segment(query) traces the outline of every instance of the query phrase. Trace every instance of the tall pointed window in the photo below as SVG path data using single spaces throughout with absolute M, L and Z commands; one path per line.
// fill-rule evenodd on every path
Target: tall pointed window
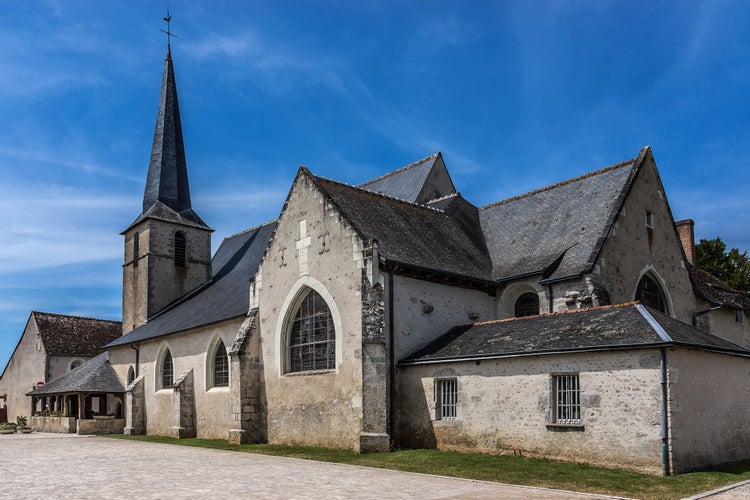
M 181 231 L 176 231 L 174 238 L 174 255 L 175 259 L 174 261 L 176 267 L 185 267 L 186 263 L 186 240 L 185 233 Z
M 299 372 L 315 370 L 329 370 L 335 368 L 335 329 L 330 310 L 324 299 L 315 290 L 309 289 L 300 302 L 289 326 L 288 337 L 288 372 Z
M 539 314 L 539 297 L 537 293 L 528 292 L 521 295 L 517 300 L 515 304 L 515 317 L 519 317 L 537 315 Z
M 225 387 L 229 385 L 229 366 L 226 348 L 223 342 L 220 339 L 214 353 L 212 370 L 213 380 L 213 387 Z
M 133 267 L 138 267 L 139 255 L 139 233 L 135 232 L 133 236 Z
M 128 367 L 127 378 L 127 385 L 130 385 L 135 379 L 135 372 L 133 367 L 132 365 Z
M 657 310 L 665 314 L 670 314 L 666 296 L 662 288 L 655 279 L 647 274 L 646 274 L 641 278 L 636 291 L 635 300 L 639 301 L 644 305 Z
M 173 373 L 173 362 L 171 352 L 167 350 L 162 361 L 161 366 L 161 389 L 168 389 L 172 387 L 174 382 Z

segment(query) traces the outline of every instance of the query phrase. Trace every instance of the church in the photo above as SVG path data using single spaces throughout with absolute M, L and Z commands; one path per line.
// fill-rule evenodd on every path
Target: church
M 226 439 L 233 443 L 266 443 L 346 448 L 367 454 L 412 446 L 493 453 L 513 453 L 669 474 L 750 458 L 749 395 L 743 390 L 750 372 L 750 330 L 745 320 L 749 299 L 693 266 L 693 221 L 674 221 L 651 149 L 645 146 L 630 160 L 479 208 L 459 194 L 440 152 L 355 186 L 335 182 L 300 166 L 278 218 L 226 238 L 211 256 L 212 229 L 192 207 L 172 57 L 168 48 L 142 210 L 124 232 L 122 335 L 107 344 L 106 353 L 27 395 L 36 399 L 76 393 L 81 373 L 95 373 L 108 384 L 86 390 L 106 394 L 106 405 L 123 412 L 124 433 Z

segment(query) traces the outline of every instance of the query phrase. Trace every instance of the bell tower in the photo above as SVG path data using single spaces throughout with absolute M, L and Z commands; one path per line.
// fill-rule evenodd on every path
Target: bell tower
M 123 334 L 132 330 L 169 305 L 210 280 L 211 276 L 211 229 L 192 209 L 171 48 L 168 44 L 155 129 L 141 213 L 122 234 L 125 238 L 124 247 L 123 282 Z

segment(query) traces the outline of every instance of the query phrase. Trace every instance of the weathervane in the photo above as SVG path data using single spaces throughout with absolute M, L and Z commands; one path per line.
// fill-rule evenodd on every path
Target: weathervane
M 167 6 L 167 15 L 163 19 L 167 24 L 167 30 L 159 30 L 162 32 L 166 34 L 168 38 L 167 37 L 168 43 L 168 48 L 172 47 L 171 46 L 170 41 L 170 37 L 176 37 L 174 38 L 178 37 L 172 33 L 171 34 L 170 26 L 171 20 L 172 18 L 169 12 L 169 3 Z

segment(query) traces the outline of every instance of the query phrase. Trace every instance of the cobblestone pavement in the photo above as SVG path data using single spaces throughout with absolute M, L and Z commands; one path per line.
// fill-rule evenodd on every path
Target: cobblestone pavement
M 0 498 L 148 498 L 250 498 L 275 499 L 525 499 L 604 499 L 609 497 L 545 489 L 457 479 L 295 459 L 152 443 L 70 435 L 33 433 L 28 435 L 0 435 Z
M 716 500 L 731 500 L 750 499 L 750 481 L 745 481 L 721 488 L 690 497 L 685 500 L 697 500 L 701 499 Z

